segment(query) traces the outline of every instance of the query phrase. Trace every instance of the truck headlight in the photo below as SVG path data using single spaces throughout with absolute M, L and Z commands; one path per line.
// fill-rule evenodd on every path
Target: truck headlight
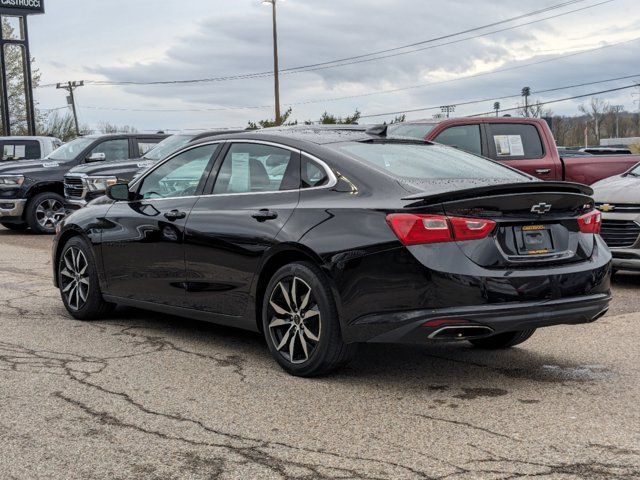
M 22 175 L 8 175 L 4 176 L 0 176 L 0 189 L 10 189 L 20 187 L 24 183 L 25 177 Z
M 100 177 L 84 177 L 83 182 L 89 192 L 106 192 L 108 187 L 117 183 L 117 177 L 108 176 Z

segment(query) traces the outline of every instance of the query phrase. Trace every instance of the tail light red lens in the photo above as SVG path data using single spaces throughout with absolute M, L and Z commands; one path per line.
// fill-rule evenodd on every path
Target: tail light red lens
M 494 228 L 495 222 L 491 220 L 469 218 L 451 217 L 440 215 L 426 215 L 403 213 L 387 214 L 387 222 L 401 242 L 405 245 L 411 245 L 471 240 L 486 238 Z
M 599 234 L 601 230 L 601 214 L 598 210 L 594 210 L 577 218 L 580 231 L 584 233 L 588 233 Z

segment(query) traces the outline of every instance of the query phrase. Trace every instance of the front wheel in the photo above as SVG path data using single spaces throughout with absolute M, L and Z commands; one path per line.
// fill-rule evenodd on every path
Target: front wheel
M 354 356 L 357 345 L 343 343 L 337 309 L 328 281 L 321 270 L 313 264 L 300 262 L 287 265 L 278 270 L 273 276 L 266 289 L 262 310 L 263 330 L 270 352 L 283 369 L 292 375 L 310 377 L 328 373 L 344 365 Z
M 62 220 L 65 216 L 64 200 L 62 196 L 53 192 L 43 192 L 33 197 L 27 205 L 25 218 L 29 226 L 33 232 L 41 234 L 54 234 L 57 223 Z
M 512 347 L 522 343 L 529 339 L 537 329 L 528 329 L 519 331 L 502 333 L 500 334 L 485 338 L 470 340 L 470 343 L 476 347 L 484 349 L 503 349 Z
M 64 305 L 68 312 L 75 318 L 79 320 L 91 320 L 103 317 L 114 309 L 114 305 L 105 301 L 100 290 L 97 272 L 92 253 L 87 243 L 81 237 L 73 237 L 65 245 L 60 256 L 57 270 L 59 287 Z

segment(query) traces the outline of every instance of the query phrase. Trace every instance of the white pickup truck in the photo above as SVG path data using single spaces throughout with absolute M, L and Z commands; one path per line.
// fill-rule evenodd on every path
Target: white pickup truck
M 63 142 L 57 138 L 45 136 L 12 136 L 8 137 L 0 137 L 0 152 L 2 155 L 1 161 L 25 160 L 40 159 L 45 157 L 63 144 Z

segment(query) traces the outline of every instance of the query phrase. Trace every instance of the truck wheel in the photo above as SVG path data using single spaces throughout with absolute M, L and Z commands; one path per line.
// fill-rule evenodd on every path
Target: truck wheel
M 500 334 L 485 338 L 473 340 L 469 340 L 472 345 L 478 348 L 485 349 L 502 349 L 509 348 L 522 343 L 529 339 L 537 329 L 528 329 L 519 331 L 502 333 Z
M 43 192 L 33 197 L 27 205 L 25 218 L 29 226 L 33 232 L 41 234 L 54 234 L 56 225 L 60 221 L 65 217 L 64 200 L 62 196 L 53 192 Z
M 1 223 L 0 221 L 0 225 L 9 230 L 16 231 L 23 231 L 27 229 L 28 225 L 25 223 Z
M 308 377 L 323 375 L 335 370 L 345 364 L 354 356 L 357 344 L 346 344 L 342 339 L 338 313 L 330 286 L 322 271 L 313 264 L 300 262 L 287 265 L 279 269 L 270 280 L 265 293 L 262 308 L 264 334 L 271 354 L 284 370 L 295 376 Z

